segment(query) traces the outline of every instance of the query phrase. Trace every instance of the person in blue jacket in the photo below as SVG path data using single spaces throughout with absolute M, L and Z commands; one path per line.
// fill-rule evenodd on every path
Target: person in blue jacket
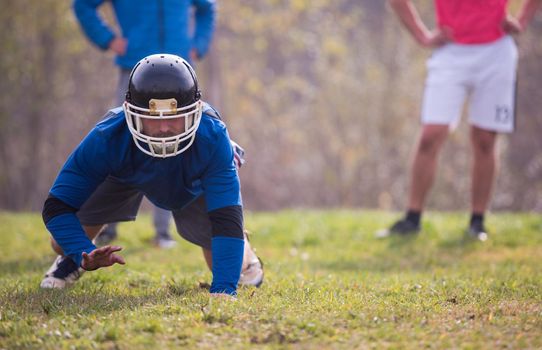
M 120 106 L 124 100 L 124 96 L 130 72 L 136 63 L 142 58 L 155 53 L 164 53 L 175 54 L 184 58 L 190 63 L 202 58 L 208 51 L 212 38 L 215 26 L 216 8 L 214 0 L 114 0 L 110 1 L 114 10 L 121 32 L 118 36 L 105 21 L 98 15 L 98 8 L 104 4 L 106 0 L 73 0 L 73 7 L 74 12 L 84 32 L 91 42 L 101 49 L 113 51 L 116 55 L 115 62 L 119 69 L 119 78 L 115 101 L 116 106 Z M 155 230 L 154 243 L 161 248 L 169 248 L 174 246 L 176 242 L 171 236 L 169 229 L 171 218 L 170 212 L 154 206 L 153 219 Z M 107 244 L 117 237 L 116 223 L 112 223 L 104 231 L 98 240 L 100 244 Z M 191 22 L 193 17 L 193 29 Z
M 97 124 L 70 155 L 57 177 L 44 204 L 43 219 L 52 236 L 52 247 L 59 255 L 40 284 L 42 288 L 64 288 L 77 280 L 82 272 L 124 263 L 124 258 L 117 253 L 123 248 L 109 245 L 98 248 L 92 243 L 106 223 L 135 220 L 143 195 L 155 205 L 172 212 L 179 234 L 185 239 L 203 248 L 204 257 L 213 275 L 210 293 L 235 295 L 238 283 L 259 286 L 263 280 L 263 266 L 251 248 L 243 228 L 243 215 L 238 168 L 242 162 L 242 149 L 230 140 L 226 127 L 215 110 L 202 100 L 195 73 L 187 61 L 176 55 L 157 54 L 146 57 L 136 64 L 130 77 L 123 107 L 110 110 L 102 121 Z

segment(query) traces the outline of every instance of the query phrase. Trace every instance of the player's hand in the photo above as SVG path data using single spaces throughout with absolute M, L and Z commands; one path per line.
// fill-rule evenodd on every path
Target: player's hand
M 441 46 L 451 41 L 451 30 L 448 28 L 438 28 L 425 34 L 423 38 L 420 40 L 420 44 L 425 47 L 432 48 L 436 48 Z
M 509 14 L 508 13 L 502 23 L 502 27 L 506 33 L 514 35 L 522 33 L 524 29 L 520 22 L 513 16 Z
M 127 47 L 127 41 L 125 38 L 119 37 L 115 37 L 109 44 L 109 49 L 116 53 L 117 55 L 121 56 L 125 55 Z
M 245 162 L 244 156 L 245 152 L 243 148 L 236 143 L 235 141 L 231 140 L 230 139 L 230 144 L 231 144 L 234 155 L 234 163 L 238 171 Z
M 107 267 L 112 265 L 116 263 L 121 264 L 125 264 L 125 261 L 123 257 L 114 253 L 123 249 L 119 246 L 108 246 L 101 247 L 94 250 L 88 254 L 85 252 L 82 253 L 82 258 L 81 267 L 85 270 L 90 271 L 98 269 L 102 267 Z

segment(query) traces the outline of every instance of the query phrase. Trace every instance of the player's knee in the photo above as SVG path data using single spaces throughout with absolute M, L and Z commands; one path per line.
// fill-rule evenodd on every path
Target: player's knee
M 419 153 L 424 154 L 432 154 L 437 152 L 439 147 L 438 148 L 439 145 L 442 141 L 434 134 L 424 133 L 421 137 L 419 141 L 418 150 Z
M 494 142 L 491 140 L 476 140 L 473 145 L 476 153 L 477 153 L 484 156 L 489 156 L 494 154 Z
M 425 154 L 435 154 L 439 149 L 445 140 L 448 134 L 448 127 L 439 125 L 428 125 L 423 128 L 419 141 L 418 146 L 418 153 Z
M 476 153 L 483 156 L 489 156 L 494 154 L 495 146 L 495 136 L 490 134 L 481 134 L 483 135 L 478 135 L 472 139 L 473 148 Z

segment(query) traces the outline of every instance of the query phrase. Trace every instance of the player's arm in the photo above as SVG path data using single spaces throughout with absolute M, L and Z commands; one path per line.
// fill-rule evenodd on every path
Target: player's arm
M 118 41 L 124 39 L 120 38 L 115 38 L 115 34 L 102 18 L 98 15 L 97 8 L 105 2 L 105 0 L 73 0 L 72 7 L 75 15 L 86 36 L 96 45 L 103 50 L 106 50 L 111 47 L 114 51 L 115 50 L 110 44 L 119 45 Z
M 213 281 L 209 292 L 235 295 L 241 271 L 244 250 L 243 227 L 243 214 L 239 179 L 234 160 L 234 153 L 226 131 L 218 139 L 208 167 L 202 177 L 202 183 L 205 193 L 209 216 L 212 226 L 212 240 L 211 244 Z
M 79 266 L 81 265 L 83 252 L 89 253 L 97 248 L 87 236 L 76 216 L 77 209 L 69 205 L 63 201 L 50 194 L 43 206 L 42 217 L 46 227 L 58 245 L 62 248 L 64 255 L 69 257 Z
M 195 28 L 193 40 L 193 53 L 192 55 L 199 59 L 203 58 L 209 49 L 215 29 L 216 19 L 216 5 L 214 0 L 194 0 L 193 4 L 195 8 Z
M 522 4 L 518 13 L 517 17 L 515 17 L 510 14 L 507 15 L 503 24 L 505 31 L 511 34 L 519 34 L 523 32 L 527 27 L 530 22 L 534 16 L 537 10 L 542 2 L 542 0 L 524 0 Z
M 410 0 L 389 0 L 390 5 L 405 27 L 419 44 L 425 47 L 437 47 L 442 45 L 449 41 L 449 33 L 444 30 L 438 28 L 432 31 L 430 31 L 421 19 L 417 10 Z
M 243 228 L 243 217 L 242 206 L 236 205 L 219 208 L 209 212 L 209 216 L 212 226 L 212 239 L 211 243 L 213 280 L 210 289 L 210 293 L 216 293 L 232 295 L 236 295 L 237 286 L 240 276 L 242 266 L 244 249 Z
M 81 143 L 69 157 L 57 177 L 43 208 L 43 219 L 46 226 L 57 243 L 62 249 L 65 255 L 71 258 L 80 267 L 83 257 L 83 253 L 90 254 L 97 248 L 87 236 L 76 215 L 78 210 L 110 172 L 110 168 L 106 151 L 107 149 L 105 141 L 95 128 Z

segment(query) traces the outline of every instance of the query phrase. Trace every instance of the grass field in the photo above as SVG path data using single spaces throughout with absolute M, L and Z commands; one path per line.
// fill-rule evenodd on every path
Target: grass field
M 210 299 L 202 285 L 212 280 L 199 249 L 185 242 L 166 252 L 150 246 L 152 231 L 149 216 L 142 215 L 136 223 L 121 224 L 119 243 L 128 264 L 86 274 L 72 289 L 63 291 L 41 291 L 37 286 L 53 258 L 39 214 L 0 213 L 0 349 L 77 349 L 94 348 L 117 349 L 178 348 L 219 349 L 247 348 L 338 349 L 395 348 L 542 349 L 542 216 L 532 214 L 494 214 L 489 217 L 490 241 L 483 243 L 470 243 L 462 240 L 467 215 L 428 213 L 421 236 L 410 239 L 395 238 L 382 240 L 374 238 L 374 231 L 389 224 L 397 216 L 389 213 L 362 211 L 288 211 L 276 213 L 248 213 L 245 225 L 253 232 L 252 241 L 265 263 L 266 280 L 261 289 L 241 289 L 237 301 Z

